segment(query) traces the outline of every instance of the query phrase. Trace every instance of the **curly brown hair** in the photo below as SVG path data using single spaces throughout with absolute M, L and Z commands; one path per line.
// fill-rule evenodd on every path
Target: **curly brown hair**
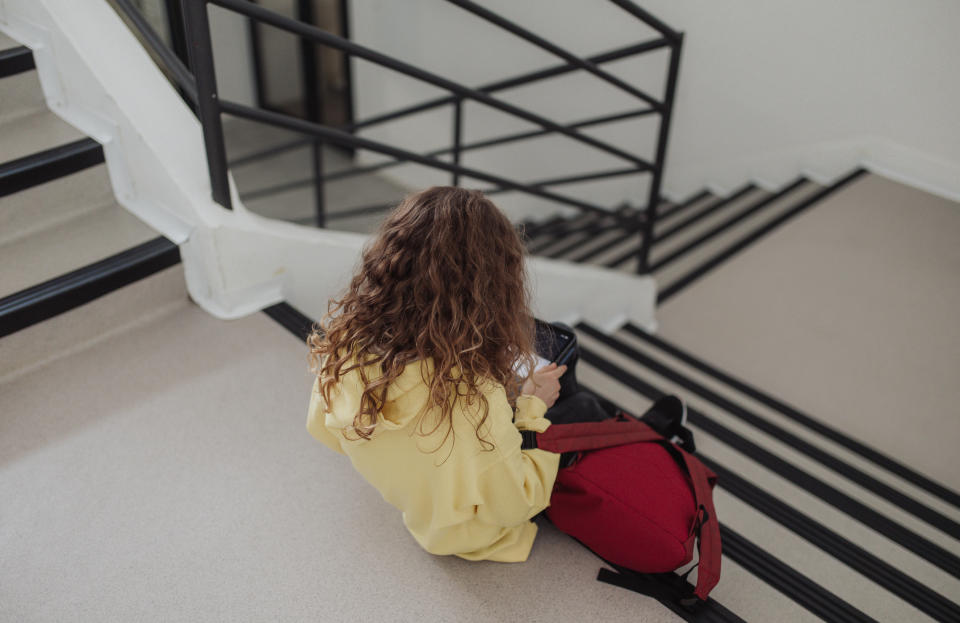
M 516 376 L 515 363 L 521 361 L 527 371 L 534 370 L 535 319 L 530 309 L 531 296 L 525 269 L 525 248 L 520 235 L 505 215 L 480 191 L 442 185 L 409 195 L 388 215 L 362 253 L 361 265 L 341 298 L 329 301 L 327 313 L 308 336 L 310 370 L 320 378 L 320 390 L 326 404 L 330 404 L 330 392 L 344 374 L 358 367 L 364 387 L 360 407 L 350 429 L 365 440 L 370 438 L 391 382 L 413 361 L 433 358 L 433 375 L 429 382 L 430 406 L 441 406 L 435 427 L 423 436 L 432 434 L 445 420 L 450 426 L 437 450 L 453 432 L 454 402 L 462 397 L 469 406 L 479 397 L 484 412 L 476 427 L 477 438 L 488 452 L 496 446 L 480 436 L 480 429 L 489 415 L 489 404 L 481 385 L 491 380 L 503 386 L 513 408 L 523 380 Z M 363 368 L 379 362 L 384 375 L 371 381 Z M 354 365 L 343 367 L 353 357 Z

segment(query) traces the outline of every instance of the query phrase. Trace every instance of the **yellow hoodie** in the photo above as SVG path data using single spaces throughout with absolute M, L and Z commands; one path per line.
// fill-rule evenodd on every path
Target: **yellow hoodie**
M 491 452 L 477 440 L 476 424 L 483 413 L 479 400 L 467 406 L 459 397 L 453 412 L 453 433 L 443 442 L 450 425 L 446 421 L 437 426 L 438 407 L 427 409 L 421 423 L 417 418 L 428 404 L 428 384 L 434 365 L 430 358 L 409 363 L 390 386 L 371 439 L 365 441 L 349 430 L 345 438 L 340 429 L 352 425 L 363 389 L 358 370 L 349 371 L 331 393 L 330 413 L 325 413 L 323 398 L 319 392 L 319 380 L 314 382 L 308 412 L 307 429 L 313 436 L 337 452 L 348 455 L 354 467 L 391 504 L 401 510 L 405 526 L 424 550 L 437 555 L 456 555 L 464 559 L 521 562 L 527 559 L 539 527 L 530 519 L 548 506 L 559 465 L 560 454 L 537 449 L 521 450 L 521 430 L 545 431 L 551 422 L 543 416 L 548 406 L 537 396 L 518 396 L 516 413 L 511 409 L 503 386 L 490 380 L 480 387 L 489 402 L 489 415 L 480 430 L 481 437 L 496 444 Z M 364 367 L 369 381 L 383 376 L 378 363 Z

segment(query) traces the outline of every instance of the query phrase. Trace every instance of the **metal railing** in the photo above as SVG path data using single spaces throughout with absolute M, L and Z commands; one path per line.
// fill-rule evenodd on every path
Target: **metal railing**
M 247 0 L 179 0 L 189 59 L 189 68 L 163 42 L 128 0 L 113 0 L 139 32 L 196 112 L 202 124 L 213 199 L 227 209 L 232 209 L 222 118 L 223 113 L 300 133 L 305 137 L 230 162 L 233 166 L 310 145 L 312 149 L 313 174 L 310 178 L 256 191 L 256 197 L 311 184 L 315 185 L 317 226 L 325 227 L 324 184 L 330 181 L 374 172 L 405 163 L 415 163 L 450 173 L 453 186 L 465 176 L 495 185 L 487 194 L 516 191 L 610 218 L 640 235 L 638 272 L 648 273 L 650 244 L 658 207 L 684 34 L 674 31 L 630 0 L 607 0 L 657 31 L 657 38 L 585 58 L 580 57 L 470 0 L 444 0 L 561 59 L 559 64 L 477 87 L 466 86 L 326 31 L 311 24 L 273 12 Z M 315 75 L 315 46 L 327 46 L 446 90 L 450 94 L 337 127 L 320 123 L 315 88 L 305 88 L 307 115 L 303 118 L 219 98 L 217 89 L 207 5 L 213 4 L 299 37 L 305 69 Z M 461 154 L 469 151 L 553 134 L 560 135 L 624 161 L 625 167 L 525 182 L 462 165 Z M 563 124 L 495 97 L 494 93 L 576 71 L 584 71 L 642 102 L 638 108 Z M 446 106 L 452 106 L 451 147 L 418 153 L 356 135 L 357 131 Z M 631 213 L 602 206 L 555 191 L 553 187 L 577 182 L 638 174 L 651 176 L 645 210 Z M 654 161 L 584 133 L 580 129 L 649 115 L 660 116 Z M 669 49 L 663 100 L 659 100 L 601 68 L 605 63 L 664 48 Z M 536 125 L 538 129 L 469 142 L 463 142 L 464 101 L 475 101 Z M 324 144 L 367 150 L 391 157 L 391 161 L 334 172 L 323 172 L 322 148 Z M 340 211 L 337 216 L 371 213 L 389 208 L 389 204 Z M 298 0 L 300 19 L 309 20 L 308 0 Z

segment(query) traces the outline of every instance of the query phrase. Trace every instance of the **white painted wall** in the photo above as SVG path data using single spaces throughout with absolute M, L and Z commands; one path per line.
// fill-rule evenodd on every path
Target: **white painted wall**
M 841 175 L 857 165 L 957 200 L 960 196 L 960 4 L 954 0 L 806 0 L 802 2 L 729 0 L 725 2 L 646 0 L 640 4 L 686 36 L 665 184 L 666 194 L 677 200 L 707 185 L 721 194 L 751 179 L 771 188 L 790 181 L 803 171 L 822 182 Z M 355 0 L 351 2 L 353 38 L 360 43 L 471 86 L 558 62 L 553 57 L 449 4 L 435 0 Z M 580 54 L 593 54 L 649 38 L 652 31 L 614 5 L 598 0 L 484 0 L 483 5 Z M 470 153 L 463 163 L 525 180 L 620 165 L 619 160 L 556 136 L 531 143 Z M 581 72 L 497 95 L 561 122 L 627 109 L 633 104 L 630 97 Z M 358 119 L 442 93 L 413 79 L 354 60 L 355 99 Z M 450 144 L 450 110 L 442 110 L 369 131 L 364 135 L 418 151 Z M 667 55 L 663 53 L 609 64 L 604 68 L 655 95 L 661 95 Z M 637 178 L 562 187 L 564 192 L 612 205 L 621 200 L 642 201 L 645 183 Z M 656 122 L 627 121 L 588 133 L 624 147 L 645 149 L 652 155 Z M 483 106 L 470 106 L 467 111 L 466 139 L 503 134 L 530 126 Z M 402 183 L 413 186 L 445 182 L 448 177 L 410 166 L 393 170 Z M 525 210 L 539 201 L 517 202 L 502 194 L 497 200 L 504 208 Z
M 208 13 L 211 33 L 211 40 L 214 50 L 214 62 L 219 96 L 223 99 L 249 105 L 255 105 L 254 69 L 251 60 L 251 44 L 247 22 L 247 18 L 236 13 L 210 4 Z

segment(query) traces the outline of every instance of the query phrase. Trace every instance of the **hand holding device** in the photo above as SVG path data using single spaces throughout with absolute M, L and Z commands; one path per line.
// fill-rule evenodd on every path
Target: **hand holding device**
M 560 385 L 559 378 L 567 369 L 566 365 L 557 366 L 554 361 L 548 365 L 535 370 L 531 378 L 524 383 L 521 392 L 524 395 L 534 395 L 542 399 L 548 408 L 552 407 L 559 396 L 560 390 Z

